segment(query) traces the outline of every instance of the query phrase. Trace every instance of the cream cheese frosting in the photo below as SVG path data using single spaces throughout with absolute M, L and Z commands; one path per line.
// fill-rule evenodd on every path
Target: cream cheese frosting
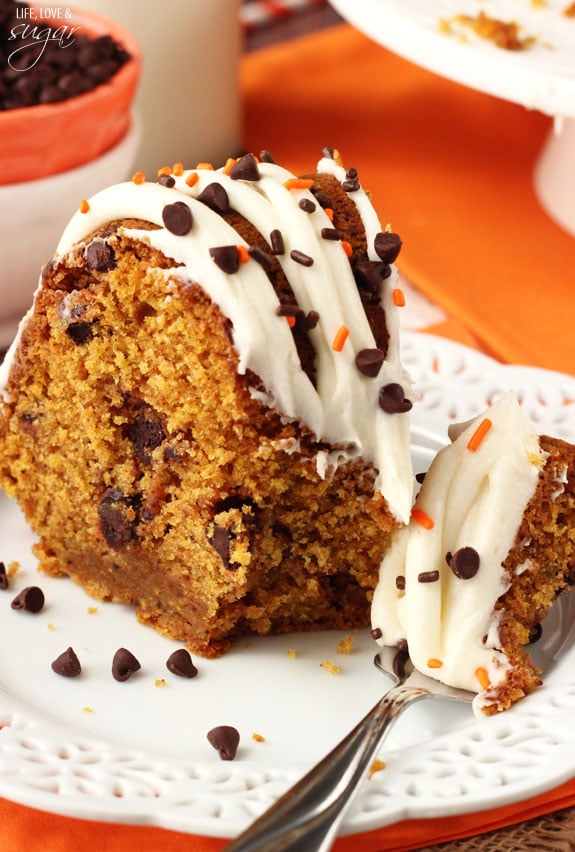
M 384 557 L 372 605 L 372 630 L 378 644 L 407 648 L 413 665 L 421 672 L 450 685 L 477 693 L 474 703 L 475 711 L 489 703 L 489 690 L 505 681 L 511 665 L 500 648 L 496 602 L 511 584 L 502 565 L 515 542 L 524 511 L 534 493 L 545 458 L 538 439 L 525 420 L 515 396 L 511 391 L 478 417 L 451 430 L 452 443 L 439 452 L 426 475 L 415 502 L 410 523 L 396 533 L 391 547 Z
M 318 470 L 327 476 L 333 466 L 359 456 L 372 463 L 378 472 L 376 486 L 381 491 L 398 522 L 407 523 L 411 506 L 413 477 L 410 450 L 411 383 L 399 360 L 398 311 L 393 295 L 398 286 L 397 269 L 392 265 L 391 275 L 382 282 L 381 301 L 390 335 L 387 353 L 376 378 L 360 373 L 355 361 L 359 352 L 377 348 L 342 241 L 324 239 L 321 230 L 333 227 L 327 214 L 306 186 L 288 186 L 295 175 L 273 162 L 259 162 L 257 179 L 234 179 L 222 169 L 199 168 L 173 175 L 173 187 L 147 181 L 113 185 L 91 197 L 84 210 L 73 215 L 57 247 L 56 257 L 66 255 L 89 234 L 111 221 L 131 218 L 146 220 L 158 226 L 157 230 L 124 229 L 125 234 L 146 242 L 181 265 L 166 274 L 168 294 L 171 280 L 199 284 L 233 324 L 233 337 L 241 373 L 252 370 L 261 380 L 264 390 L 254 388 L 252 393 L 290 419 L 301 421 L 317 438 L 337 445 L 329 457 L 317 457 Z M 209 252 L 213 246 L 248 246 L 233 227 L 198 197 L 208 186 L 218 184 L 227 194 L 230 207 L 247 219 L 266 238 L 274 231 L 282 233 L 284 252 L 277 254 L 301 311 L 319 313 L 319 322 L 309 333 L 316 355 L 317 380 L 315 388 L 301 366 L 288 322 L 276 313 L 280 303 L 262 265 L 248 255 L 233 275 L 219 267 Z M 354 202 L 365 226 L 369 260 L 379 260 L 374 243 L 382 229 L 368 196 L 359 184 L 348 195 Z M 165 225 L 163 210 L 174 203 L 183 203 L 189 209 L 191 225 L 186 233 L 177 235 Z M 381 388 L 399 386 L 405 410 L 388 412 L 379 405 Z M 333 175 L 344 185 L 347 171 L 330 157 L 322 157 L 316 170 Z M 5 395 L 8 372 L 17 344 L 16 339 L 0 371 L 0 389 Z M 346 337 L 339 351 L 333 344 L 342 329 Z

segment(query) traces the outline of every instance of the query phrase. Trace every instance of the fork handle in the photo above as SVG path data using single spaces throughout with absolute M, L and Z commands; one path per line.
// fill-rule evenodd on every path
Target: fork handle
M 381 744 L 391 726 L 407 705 L 430 695 L 425 690 L 399 685 L 390 689 L 348 735 L 324 758 L 227 847 L 227 852 L 310 852 L 326 852 L 330 849 L 338 828 Z

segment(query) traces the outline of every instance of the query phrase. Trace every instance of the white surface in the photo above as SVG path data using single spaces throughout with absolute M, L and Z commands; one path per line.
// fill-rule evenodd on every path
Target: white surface
M 139 119 L 135 115 L 127 134 L 111 149 L 99 158 L 77 168 L 39 180 L 0 186 L 0 348 L 7 347 L 16 333 L 18 322 L 30 306 L 43 264 L 52 258 L 62 231 L 82 199 L 90 196 L 108 184 L 128 179 L 141 141 L 141 131 Z
M 554 116 L 575 116 L 575 18 L 566 18 L 562 13 L 570 0 L 546 0 L 545 6 L 537 7 L 529 0 L 389 0 L 330 0 L 335 9 L 347 20 L 376 41 L 407 59 L 445 77 L 479 90 Z M 481 11 L 493 18 L 519 23 L 521 37 L 533 36 L 535 41 L 529 48 L 521 51 L 508 51 L 474 35 L 469 28 L 454 27 L 453 35 L 444 35 L 438 26 L 442 19 L 450 21 L 458 14 L 475 16 Z
M 9 590 L 0 593 L 0 726 L 0 795 L 50 811 L 111 821 L 150 824 L 214 836 L 230 836 L 240 831 L 341 738 L 378 699 L 387 683 L 371 664 L 376 648 L 367 631 L 357 631 L 352 655 L 336 654 L 340 634 L 328 633 L 249 640 L 215 662 L 195 659 L 200 674 L 193 680 L 180 680 L 166 671 L 165 660 L 176 645 L 137 623 L 128 607 L 95 603 L 69 581 L 36 574 L 30 548 L 32 540 L 16 507 L 0 498 L 0 557 L 6 564 L 17 559 L 22 565 Z M 387 767 L 366 783 L 343 829 L 346 833 L 368 830 L 405 818 L 457 814 L 518 801 L 569 779 L 575 771 L 575 628 L 575 597 L 570 593 L 548 619 L 535 655 L 546 671 L 544 687 L 497 718 L 475 720 L 469 706 L 420 703 L 402 717 L 380 754 Z M 445 443 L 448 421 L 471 417 L 511 386 L 518 391 L 525 412 L 537 429 L 575 441 L 575 378 L 532 368 L 506 367 L 461 346 L 428 335 L 403 334 L 404 360 L 422 396 L 414 412 L 413 444 L 417 470 L 426 468 L 436 448 Z M 223 763 L 206 741 L 207 730 L 218 724 L 236 725 L 242 738 L 236 761 Z M 126 683 L 116 683 L 110 674 L 111 655 L 122 645 L 138 656 L 143 669 Z M 38 583 L 46 593 L 46 609 L 36 615 L 11 610 L 10 603 L 20 588 Z M 71 644 L 84 665 L 81 678 L 69 680 L 54 675 L 49 663 Z M 319 667 L 326 658 L 342 667 L 337 677 Z M 252 733 L 262 734 L 266 742 L 254 742 Z M 296 649 L 296 659 L 289 659 L 287 649 Z M 166 686 L 156 686 L 155 678 L 165 678 Z

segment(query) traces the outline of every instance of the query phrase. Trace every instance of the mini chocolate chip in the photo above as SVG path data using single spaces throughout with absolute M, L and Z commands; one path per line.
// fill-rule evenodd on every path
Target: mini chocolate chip
M 529 632 L 528 644 L 532 644 L 536 642 L 541 638 L 542 634 L 542 627 L 541 623 L 537 623 L 532 625 Z
M 425 478 L 426 474 L 426 472 L 420 472 L 415 475 L 415 480 L 420 484 L 422 484 Z
M 94 336 L 92 325 L 90 322 L 73 322 L 66 326 L 65 331 L 66 335 L 77 345 L 83 345 L 91 341 Z
M 173 652 L 166 661 L 166 665 L 169 671 L 178 676 L 188 678 L 193 678 L 199 673 L 193 662 L 189 650 L 182 648 Z
M 56 674 L 66 677 L 78 677 L 81 673 L 81 665 L 77 656 L 72 647 L 68 647 L 66 651 L 61 654 L 52 662 L 51 667 Z
M 347 193 L 351 193 L 360 190 L 360 182 L 356 179 L 346 179 L 342 184 L 343 188 Z
M 122 682 L 126 681 L 136 672 L 142 667 L 136 657 L 128 650 L 124 648 L 120 648 L 115 652 L 112 663 L 112 672 L 113 676 L 117 681 Z
M 395 584 L 397 589 L 401 591 L 405 590 L 406 586 L 406 580 L 405 576 L 401 575 L 397 575 L 395 580 Z
M 23 589 L 14 599 L 11 604 L 11 608 L 17 610 L 22 610 L 36 614 L 41 611 L 45 602 L 44 594 L 40 588 L 36 586 L 30 586 Z
M 226 245 L 214 247 L 209 249 L 209 253 L 216 265 L 223 271 L 228 274 L 233 274 L 237 272 L 240 264 L 238 252 L 236 245 Z
M 85 248 L 84 255 L 88 268 L 99 271 L 108 271 L 116 266 L 115 252 L 111 245 L 100 239 L 95 239 Z
M 204 190 L 197 196 L 197 200 L 201 202 L 211 209 L 220 214 L 223 214 L 229 211 L 229 200 L 228 193 L 222 185 L 214 181 L 206 186 Z
M 209 742 L 218 753 L 222 760 L 234 760 L 240 740 L 239 732 L 232 726 L 223 725 L 213 728 L 208 732 L 207 737 Z
M 157 181 L 159 184 L 164 186 L 168 188 L 173 188 L 176 182 L 174 177 L 170 174 L 163 173 L 158 176 Z
M 305 326 L 309 331 L 315 328 L 319 322 L 320 316 L 318 312 L 311 310 L 305 317 Z
M 377 376 L 386 357 L 381 349 L 374 348 L 360 350 L 356 357 L 356 365 L 359 372 L 368 377 L 372 378 Z
M 162 219 L 167 230 L 177 236 L 183 236 L 190 232 L 193 222 L 192 213 L 189 206 L 184 201 L 179 201 L 165 205 L 162 211 Z
M 9 582 L 4 562 L 0 562 L 0 590 L 5 590 L 9 587 Z
M 275 164 L 276 162 L 272 154 L 266 148 L 260 152 L 259 159 L 261 162 L 266 163 Z
M 338 241 L 342 239 L 342 232 L 335 228 L 329 227 L 325 227 L 321 229 L 321 236 L 323 239 L 330 240 Z
M 313 258 L 306 254 L 296 249 L 295 249 L 290 252 L 290 256 L 292 260 L 297 263 L 304 266 L 308 267 L 312 266 L 314 262 Z
M 268 272 L 272 271 L 275 265 L 274 259 L 271 255 L 261 248 L 257 246 L 250 246 L 248 250 L 250 257 L 260 264 L 265 271 Z
M 334 159 L 335 154 L 335 150 L 333 146 L 326 146 L 322 148 L 322 153 L 323 157 L 330 159 Z
M 281 255 L 285 253 L 285 246 L 282 233 L 279 229 L 273 229 L 270 234 L 270 241 L 273 255 Z
M 432 570 L 430 571 L 422 572 L 418 574 L 418 582 L 423 583 L 432 583 L 438 581 L 440 576 L 438 570 Z
M 305 212 L 310 213 L 315 212 L 316 206 L 314 202 L 307 198 L 304 198 L 299 201 L 298 206 L 301 209 Z
M 300 307 L 296 304 L 280 304 L 276 310 L 276 315 L 283 317 L 293 317 L 297 318 L 304 315 Z
M 235 180 L 241 179 L 243 180 L 256 181 L 260 179 L 261 175 L 257 164 L 257 160 L 253 153 L 247 153 L 238 159 L 229 172 L 229 176 Z
M 372 292 L 378 292 L 382 281 L 391 274 L 391 269 L 388 264 L 381 261 L 361 260 L 356 263 L 354 267 L 357 282 L 359 286 Z
M 379 395 L 379 405 L 383 411 L 389 414 L 404 413 L 412 409 L 412 402 L 405 397 L 403 387 L 397 383 L 390 383 L 381 388 Z
M 476 575 L 479 569 L 480 563 L 480 558 L 478 552 L 472 547 L 467 546 L 459 549 L 452 555 L 448 563 L 455 576 L 461 579 L 470 579 Z
M 135 457 L 143 464 L 149 464 L 152 459 L 152 452 L 164 442 L 167 436 L 162 424 L 156 420 L 147 417 L 145 413 L 139 413 L 135 415 L 134 419 L 127 423 L 124 428 L 124 435 L 130 441 L 133 446 Z
M 397 258 L 402 246 L 402 241 L 398 234 L 391 232 L 381 232 L 376 235 L 374 242 L 374 247 L 377 254 L 385 263 L 390 264 Z
M 371 635 L 374 640 L 377 640 L 381 638 L 383 634 L 382 629 L 378 627 L 371 629 Z
M 408 644 L 407 640 L 404 638 L 397 640 L 396 645 L 397 649 L 403 651 L 407 653 L 409 653 Z

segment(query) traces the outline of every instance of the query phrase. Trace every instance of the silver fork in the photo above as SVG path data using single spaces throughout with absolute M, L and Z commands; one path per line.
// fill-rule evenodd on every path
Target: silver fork
M 470 702 L 475 695 L 467 691 L 451 688 L 423 675 L 412 667 L 407 656 L 385 647 L 374 659 L 375 666 L 390 677 L 394 684 L 350 733 L 324 758 L 227 847 L 227 852 L 327 852 L 331 847 L 344 816 L 353 800 L 361 782 L 372 764 L 384 738 L 397 718 L 407 706 L 424 699 L 435 698 Z

